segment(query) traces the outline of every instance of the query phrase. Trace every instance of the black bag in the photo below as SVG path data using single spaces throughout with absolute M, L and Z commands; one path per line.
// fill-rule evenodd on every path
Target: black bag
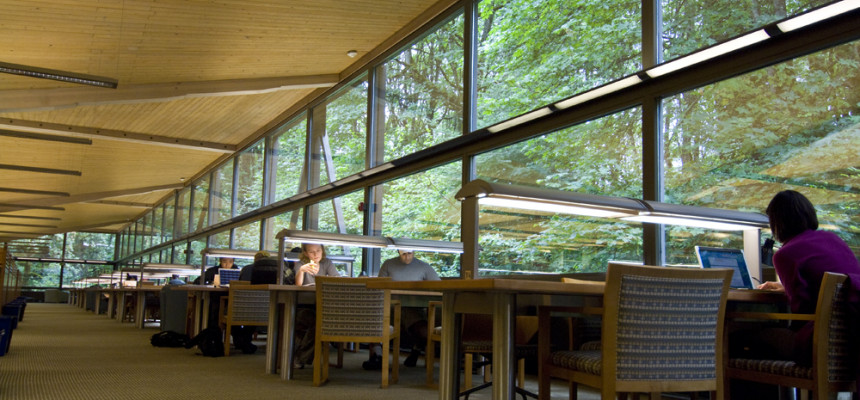
M 185 347 L 190 340 L 190 339 L 187 335 L 178 333 L 173 331 L 162 331 L 151 336 L 151 345 L 158 347 Z
M 190 349 L 196 345 L 204 356 L 213 357 L 219 357 L 224 356 L 224 345 L 220 328 L 216 327 L 208 327 L 196 336 L 188 341 L 188 343 L 184 347 Z

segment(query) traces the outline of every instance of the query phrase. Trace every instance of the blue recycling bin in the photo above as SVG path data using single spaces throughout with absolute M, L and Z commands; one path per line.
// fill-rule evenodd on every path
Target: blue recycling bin
M 17 317 L 4 315 L 0 317 L 0 356 L 4 355 L 8 352 L 10 347 L 12 334 L 17 321 Z

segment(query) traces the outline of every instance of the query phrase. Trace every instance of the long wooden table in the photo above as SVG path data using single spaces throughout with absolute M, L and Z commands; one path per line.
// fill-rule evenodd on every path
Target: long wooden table
M 459 388 L 459 352 L 460 318 L 455 317 L 462 313 L 474 313 L 491 314 L 493 318 L 493 399 L 514 399 L 514 359 L 514 324 L 517 307 L 517 296 L 532 294 L 556 297 L 603 297 L 604 282 L 586 281 L 577 281 L 569 283 L 510 279 L 459 279 L 455 280 L 403 282 L 373 282 L 368 284 L 368 288 L 419 291 L 441 292 L 443 297 L 439 396 L 440 400 L 458 400 Z M 730 301 L 755 302 L 785 302 L 783 294 L 763 291 L 743 291 L 731 290 L 728 297 Z

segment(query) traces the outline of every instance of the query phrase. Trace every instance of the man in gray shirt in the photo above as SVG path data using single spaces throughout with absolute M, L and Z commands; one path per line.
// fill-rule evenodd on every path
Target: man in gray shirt
M 386 260 L 381 266 L 378 277 L 390 277 L 395 281 L 411 281 L 434 280 L 440 280 L 436 271 L 427 263 L 414 257 L 413 251 L 409 250 L 398 250 L 399 257 Z
M 398 250 L 400 256 L 384 261 L 378 274 L 379 277 L 390 277 L 395 281 L 407 281 L 440 280 L 438 274 L 429 264 L 414 257 L 413 250 Z M 401 311 L 401 331 L 405 333 L 404 338 L 412 342 L 412 351 L 404 362 L 404 366 L 411 367 L 416 366 L 416 361 L 426 344 L 427 336 L 427 323 L 426 310 L 422 308 L 406 307 Z M 378 346 L 370 348 L 370 359 L 363 364 L 364 368 L 370 370 L 381 369 L 381 358 L 378 354 Z

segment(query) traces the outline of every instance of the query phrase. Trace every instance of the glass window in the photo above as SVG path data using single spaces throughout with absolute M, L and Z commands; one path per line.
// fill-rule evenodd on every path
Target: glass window
M 745 0 L 741 1 L 729 0 L 662 0 L 662 42 L 664 60 L 670 60 L 723 41 L 784 18 L 830 2 L 830 0 L 797 0 L 779 1 Z
M 285 199 L 299 193 L 301 175 L 304 167 L 307 132 L 307 120 L 305 114 L 291 122 L 285 130 L 274 138 L 272 155 L 275 168 L 273 172 L 274 179 L 273 190 L 273 202 Z
M 856 211 L 860 206 L 860 173 L 857 167 L 857 150 L 860 146 L 860 123 L 857 88 L 860 83 L 860 42 L 853 42 L 670 97 L 663 101 L 664 139 L 665 198 L 667 202 L 745 211 L 763 212 L 772 197 L 780 190 L 793 189 L 805 194 L 816 206 L 821 228 L 836 232 L 860 255 L 860 217 Z M 692 231 L 679 241 L 667 240 L 667 260 L 693 260 L 692 246 L 706 240 L 728 240 L 709 232 Z
M 201 262 L 202 258 L 201 251 L 206 248 L 206 242 L 203 240 L 196 240 L 191 242 L 191 252 L 187 258 L 187 264 L 199 266 Z
M 384 106 L 384 111 L 378 120 L 385 122 L 378 128 L 378 134 L 384 146 L 384 152 L 379 158 L 385 161 L 399 158 L 445 141 L 462 134 L 463 102 L 462 76 L 463 72 L 463 18 L 461 14 L 411 45 L 383 64 L 377 71 L 379 78 L 385 84 L 380 89 L 379 98 Z
M 233 178 L 233 160 L 231 159 L 214 171 L 211 191 L 212 211 L 213 223 L 221 222 L 232 218 Z
M 263 186 L 263 169 L 264 165 L 265 141 L 262 140 L 257 143 L 246 150 L 239 154 L 236 164 L 238 171 L 237 194 L 235 215 L 241 215 L 259 208 L 262 204 Z
M 359 190 L 340 197 L 321 202 L 310 207 L 312 215 L 308 217 L 311 223 L 311 230 L 325 232 L 331 232 L 357 234 L 362 234 L 363 230 L 363 212 L 359 212 L 359 204 L 364 201 L 364 194 L 362 190 Z M 313 218 L 314 213 L 317 213 L 317 218 Z M 315 219 L 316 225 L 312 224 Z
M 185 243 L 177 243 L 173 248 L 173 263 L 178 264 L 185 264 L 187 260 L 187 256 L 185 250 L 186 252 L 187 244 Z
M 423 172 L 404 177 L 384 184 L 380 187 L 383 206 L 375 210 L 381 214 L 382 222 L 382 236 L 451 241 L 460 242 L 460 203 L 454 196 L 461 186 L 461 162 L 455 162 Z M 423 252 L 417 255 L 422 260 L 431 264 L 443 276 L 459 276 L 459 255 Z M 397 256 L 397 251 L 383 251 L 382 260 Z
M 634 108 L 476 156 L 477 178 L 493 182 L 550 188 L 581 193 L 623 197 L 642 198 L 642 156 L 641 109 Z M 481 274 L 550 272 L 554 273 L 604 271 L 609 260 L 642 261 L 642 229 L 640 224 L 631 224 L 615 220 L 535 213 L 495 207 L 481 207 L 480 215 Z
M 64 256 L 68 259 L 85 260 L 103 260 L 108 261 L 113 260 L 114 256 L 115 235 L 107 233 L 71 232 L 67 234 L 66 252 Z
M 193 184 L 193 200 L 191 218 L 191 232 L 196 232 L 208 226 L 209 224 L 208 218 L 209 204 L 209 191 L 210 175 L 208 174 Z
M 176 208 L 176 226 L 175 237 L 180 237 L 185 236 L 188 232 L 188 228 L 190 213 L 191 189 L 189 186 L 179 190 Z
M 313 108 L 312 131 L 312 146 L 311 181 L 309 187 L 317 187 L 365 170 L 367 111 L 367 78 L 361 78 L 334 96 L 326 104 Z
M 255 222 L 235 228 L 234 233 L 234 244 L 233 248 L 247 250 L 260 250 L 261 221 L 255 221 Z
M 157 245 L 163 243 L 163 206 L 158 206 L 153 208 L 153 245 Z
M 556 0 L 533 2 L 510 0 L 484 0 L 479 3 L 478 38 L 477 122 L 479 128 L 491 125 L 547 104 L 628 75 L 641 69 L 641 0 L 614 0 L 595 2 Z
M 210 237 L 210 247 L 218 249 L 230 249 L 230 230 L 224 231 L 214 235 Z
M 280 230 L 289 229 L 302 229 L 302 210 L 295 210 L 283 213 L 269 219 L 268 223 L 271 225 L 271 231 L 266 235 L 266 240 L 271 240 L 271 245 L 263 246 L 267 249 L 277 250 L 278 243 L 275 237 Z M 292 247 L 287 247 L 286 250 L 289 251 Z
M 163 227 L 163 231 L 164 241 L 171 241 L 174 237 L 174 228 L 175 206 L 175 196 L 170 196 L 164 205 Z

